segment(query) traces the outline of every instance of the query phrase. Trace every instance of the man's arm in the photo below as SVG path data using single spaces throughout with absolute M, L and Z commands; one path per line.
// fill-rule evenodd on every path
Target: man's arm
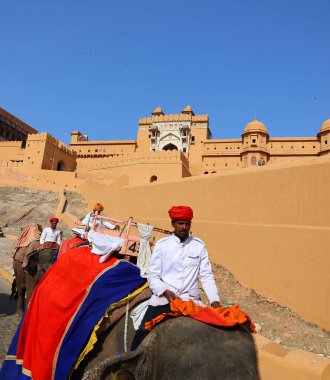
M 147 277 L 150 288 L 153 294 L 160 296 L 166 291 L 168 287 L 162 280 L 162 252 L 157 243 L 151 256 L 151 259 L 148 272 L 148 277 Z
M 210 303 L 214 307 L 220 307 L 220 300 L 214 277 L 206 248 L 204 248 L 201 255 L 200 271 L 199 274 L 201 283 Z
M 44 244 L 46 237 L 47 232 L 46 230 L 47 226 L 42 232 L 40 239 L 40 243 L 41 245 Z
M 91 214 L 89 214 L 91 213 L 87 214 L 81 222 L 82 225 L 87 226 L 89 225 L 91 218 Z
M 112 223 L 109 222 L 104 220 L 101 220 L 101 224 L 102 224 L 107 228 L 113 230 L 117 228 L 117 226 L 112 224 Z
M 60 230 L 60 232 L 57 237 L 56 241 L 60 246 L 62 242 L 62 230 Z

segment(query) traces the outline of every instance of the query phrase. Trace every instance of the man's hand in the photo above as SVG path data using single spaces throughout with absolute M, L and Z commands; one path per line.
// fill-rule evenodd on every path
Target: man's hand
M 164 295 L 166 299 L 170 302 L 175 299 L 177 298 L 174 292 L 173 292 L 169 290 L 165 290 L 163 293 L 163 297 Z
M 220 303 L 221 302 L 215 301 L 211 303 L 211 307 L 213 308 L 217 308 L 221 306 Z

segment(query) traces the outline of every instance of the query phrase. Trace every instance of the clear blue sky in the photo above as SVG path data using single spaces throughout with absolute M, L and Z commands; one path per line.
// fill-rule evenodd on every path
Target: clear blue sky
M 48 132 L 68 144 L 72 129 L 88 134 L 91 140 L 112 139 L 135 139 L 139 117 L 148 115 L 159 104 L 166 113 L 178 113 L 189 103 L 197 114 L 209 114 L 213 138 L 239 137 L 246 123 L 252 120 L 256 112 L 258 119 L 265 123 L 271 136 L 315 136 L 324 120 L 330 118 L 330 0 L 139 0 L 116 1 L 108 0 L 0 0 L 0 40 L 1 44 L 0 67 L 0 105 L 38 130 Z

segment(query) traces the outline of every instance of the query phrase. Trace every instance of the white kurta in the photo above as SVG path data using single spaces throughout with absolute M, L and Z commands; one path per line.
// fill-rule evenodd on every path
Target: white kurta
M 62 241 L 61 237 L 61 233 L 62 234 L 60 229 L 56 229 L 54 230 L 50 227 L 45 227 L 41 235 L 40 240 L 40 244 L 44 244 L 46 242 L 54 242 L 59 244 L 60 246 Z
M 115 225 L 111 224 L 111 223 L 101 219 L 97 219 L 96 222 L 95 226 L 98 227 L 105 227 L 109 229 L 115 229 Z M 93 223 L 94 216 L 93 212 L 89 213 L 88 213 L 82 221 L 81 224 L 87 226 L 87 225 L 91 227 Z
M 149 268 L 148 281 L 153 294 L 150 300 L 150 306 L 156 306 L 163 305 L 168 303 L 167 299 L 162 295 L 165 290 L 172 290 L 177 296 L 186 301 L 191 299 L 200 305 L 200 293 L 198 285 L 199 279 L 210 303 L 220 301 L 207 251 L 204 242 L 198 238 L 190 237 L 182 243 L 178 237 L 172 235 L 158 241 L 155 246 L 151 259 Z

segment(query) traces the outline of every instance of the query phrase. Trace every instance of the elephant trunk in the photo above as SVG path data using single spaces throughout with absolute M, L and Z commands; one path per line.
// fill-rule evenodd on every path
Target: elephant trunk
M 113 367 L 120 363 L 127 362 L 136 358 L 140 356 L 143 350 L 139 349 L 125 353 L 118 353 L 100 362 L 92 368 L 87 371 L 83 376 L 82 380 L 97 380 L 101 379 L 105 372 L 110 372 Z

